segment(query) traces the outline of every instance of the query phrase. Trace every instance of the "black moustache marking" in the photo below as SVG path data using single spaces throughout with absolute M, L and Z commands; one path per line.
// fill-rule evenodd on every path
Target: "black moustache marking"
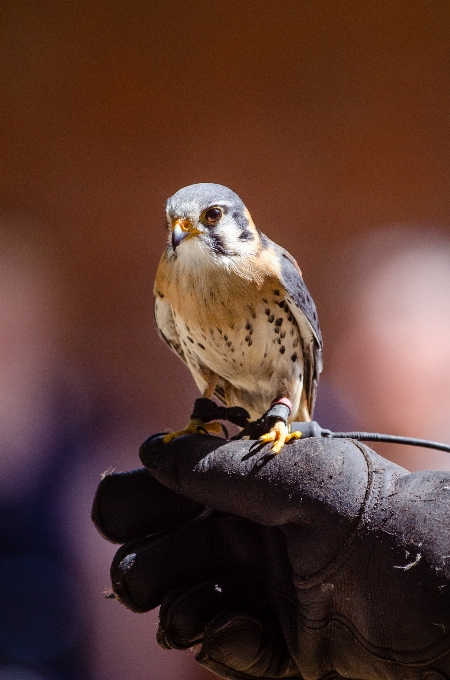
M 239 235 L 239 240 L 246 241 L 253 240 L 254 236 L 249 228 L 249 222 L 245 214 L 239 210 L 233 210 L 232 217 L 242 232 Z
M 225 255 L 230 254 L 224 247 L 221 240 L 219 236 L 212 231 L 214 230 L 210 230 L 206 236 L 208 244 L 212 250 L 216 253 L 221 255 Z

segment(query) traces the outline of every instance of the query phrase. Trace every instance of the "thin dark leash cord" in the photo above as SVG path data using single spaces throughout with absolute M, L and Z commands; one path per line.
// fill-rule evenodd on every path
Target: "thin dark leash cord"
M 332 438 L 343 438 L 354 439 L 362 441 L 370 441 L 403 444 L 445 451 L 450 453 L 450 445 L 434 441 L 398 436 L 375 433 L 363 432 L 340 432 L 331 434 Z
M 302 438 L 316 437 L 331 438 L 339 438 L 352 439 L 360 441 L 365 441 L 391 443 L 415 446 L 445 451 L 450 454 L 450 445 L 429 440 L 407 437 L 392 435 L 369 432 L 334 432 L 320 427 L 317 422 L 313 421 L 308 423 L 292 423 L 292 430 L 299 430 L 302 434 Z

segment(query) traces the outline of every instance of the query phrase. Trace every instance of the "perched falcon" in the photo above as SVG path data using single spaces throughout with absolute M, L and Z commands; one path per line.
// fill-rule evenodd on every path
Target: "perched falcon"
M 321 367 L 322 340 L 315 305 L 305 285 L 295 259 L 256 228 L 242 200 L 231 189 L 218 184 L 200 183 L 183 188 L 167 200 L 166 210 L 169 244 L 160 261 L 154 287 L 156 324 L 161 336 L 188 367 L 200 391 L 208 398 L 215 395 L 228 406 L 242 406 L 255 419 L 270 411 L 280 415 L 260 441 L 273 442 L 272 451 L 278 453 L 286 442 L 301 435 L 289 431 L 289 421 L 311 421 Z M 167 436 L 165 442 L 184 433 L 197 431 L 199 420 L 192 420 L 185 429 Z

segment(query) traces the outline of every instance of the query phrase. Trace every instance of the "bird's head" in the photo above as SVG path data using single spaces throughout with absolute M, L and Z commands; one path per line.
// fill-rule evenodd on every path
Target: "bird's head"
M 225 186 L 211 183 L 198 183 L 183 188 L 167 200 L 166 213 L 169 232 L 169 242 L 177 256 L 186 257 L 200 251 L 219 258 L 256 254 L 261 247 L 259 234 L 248 211 L 239 196 Z

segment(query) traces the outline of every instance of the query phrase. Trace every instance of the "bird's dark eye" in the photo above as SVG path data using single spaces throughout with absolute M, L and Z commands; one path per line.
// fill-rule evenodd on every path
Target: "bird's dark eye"
M 208 223 L 213 224 L 217 222 L 222 216 L 222 211 L 220 208 L 214 207 L 209 209 L 205 212 L 205 218 Z

